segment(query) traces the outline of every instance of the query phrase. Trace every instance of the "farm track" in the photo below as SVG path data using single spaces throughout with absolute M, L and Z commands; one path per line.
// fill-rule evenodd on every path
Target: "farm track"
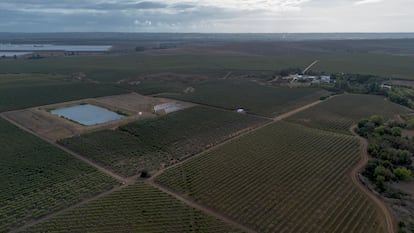
M 200 153 L 190 157 L 171 166 L 160 170 L 145 181 L 145 183 L 161 191 L 170 195 L 181 202 L 191 207 L 199 210 L 205 213 L 248 233 L 255 233 L 256 231 L 249 228 L 240 223 L 233 220 L 217 211 L 210 209 L 156 183 L 155 179 L 165 171 L 181 164 L 185 162 L 189 159 L 201 156 L 217 148 L 240 138 L 254 131 L 258 130 L 276 122 L 281 121 L 297 113 L 324 102 L 320 100 L 305 105 L 273 118 L 252 114 L 249 115 L 264 119 L 270 120 L 270 121 L 251 129 L 245 131 L 234 137 L 212 147 Z M 101 171 L 119 181 L 121 185 L 90 198 L 64 209 L 46 216 L 38 220 L 26 224 L 12 231 L 13 233 L 25 230 L 31 226 L 50 219 L 65 212 L 86 204 L 101 197 L 106 196 L 129 185 L 134 184 L 137 180 L 137 176 L 126 178 L 120 176 L 108 169 L 62 146 L 27 129 L 16 122 L 10 119 L 4 114 L 0 112 L 0 117 L 6 120 L 21 129 L 53 145 Z M 351 132 L 355 136 L 361 141 L 361 159 L 352 170 L 350 174 L 353 183 L 371 199 L 376 205 L 386 226 L 387 233 L 396 233 L 396 225 L 394 219 L 389 210 L 381 200 L 368 190 L 359 178 L 359 173 L 368 161 L 367 146 L 367 141 L 355 133 L 352 127 Z M 210 108 L 233 112 L 232 110 L 206 105 L 201 105 Z
M 386 233 L 397 233 L 397 225 L 394 218 L 389 209 L 384 203 L 361 182 L 360 175 L 361 170 L 365 167 L 369 160 L 369 156 L 367 151 L 368 145 L 368 141 L 364 138 L 360 136 L 354 131 L 357 126 L 355 125 L 351 127 L 350 131 L 355 137 L 359 139 L 361 147 L 361 158 L 359 162 L 353 167 L 350 174 L 352 182 L 365 194 L 373 201 L 381 217 L 386 228 Z
M 96 200 L 100 198 L 108 195 L 123 188 L 131 184 L 124 184 L 119 186 L 115 187 L 110 190 L 106 191 L 88 199 L 82 201 L 76 204 L 56 212 L 50 214 L 35 221 L 29 222 L 24 225 L 9 232 L 9 233 L 13 233 L 22 232 L 27 229 L 37 224 L 48 220 L 63 213 L 84 205 L 92 201 Z
M 309 70 L 315 65 L 320 62 L 318 61 L 320 60 L 316 60 L 312 63 L 301 72 L 304 74 Z
M 124 184 L 131 183 L 132 179 L 133 178 L 125 178 L 118 175 L 106 168 L 101 166 L 94 162 L 89 160 L 77 153 L 70 150 L 47 138 L 28 129 L 16 122 L 6 116 L 5 114 L 1 113 L 0 116 L 7 121 L 21 129 L 37 137 L 54 146 L 77 158 L 78 159 L 94 167 L 100 171 L 112 177 L 120 182 Z
M 220 213 L 216 211 L 201 205 L 170 190 L 154 182 L 155 181 L 151 179 L 144 182 L 147 184 L 167 194 L 168 194 L 179 201 L 193 208 L 201 211 L 206 214 L 216 218 L 222 221 L 223 222 L 235 227 L 247 233 L 256 233 L 258 232 L 245 226 L 240 223 L 235 221 Z
M 253 233 L 258 232 L 245 226 L 240 223 L 233 220 L 217 211 L 210 209 L 195 202 L 155 182 L 155 179 L 159 176 L 165 171 L 173 168 L 181 164 L 185 163 L 189 159 L 199 157 L 213 150 L 226 144 L 236 140 L 252 132 L 260 129 L 291 116 L 292 115 L 312 107 L 323 102 L 324 101 L 319 100 L 312 103 L 303 106 L 283 114 L 274 118 L 269 118 L 261 116 L 258 117 L 267 119 L 272 121 L 268 122 L 250 130 L 246 130 L 246 131 L 234 137 L 212 147 L 196 155 L 192 156 L 187 159 L 166 168 L 158 171 L 144 182 L 154 187 L 163 192 L 167 193 L 175 198 L 180 201 L 194 208 L 204 212 L 207 214 L 217 218 L 244 231 L 249 233 Z M 207 107 L 229 111 L 229 110 L 208 106 Z
M 135 183 L 138 177 L 139 176 L 135 176 L 127 178 L 122 177 L 107 169 L 85 158 L 79 154 L 72 151 L 60 145 L 55 142 L 40 135 L 26 128 L 14 121 L 10 119 L 4 114 L 0 112 L 0 117 L 14 125 L 20 129 L 33 135 L 58 148 L 93 167 L 117 180 L 121 185 L 115 187 L 109 190 L 92 197 L 84 200 L 76 204 L 63 209 L 45 216 L 35 221 L 29 222 L 22 226 L 10 231 L 10 233 L 20 232 L 34 225 L 52 218 L 60 214 L 70 210 L 88 203 L 97 199 L 108 195 L 112 193 L 125 187 Z
M 272 121 L 257 126 L 257 127 L 245 131 L 241 133 L 236 136 L 216 145 L 205 150 L 195 155 L 191 156 L 186 159 L 163 169 L 161 169 L 154 174 L 148 179 L 151 180 L 155 180 L 155 178 L 162 174 L 165 170 L 171 169 L 181 164 L 186 162 L 189 159 L 198 157 L 203 155 L 215 149 L 240 138 L 250 133 L 265 127 L 276 122 L 281 121 L 284 119 L 289 117 L 301 111 L 303 111 L 314 106 L 323 102 L 323 101 L 319 100 L 317 101 L 316 101 L 298 108 L 291 111 L 283 114 L 274 118 L 262 117 L 264 116 L 251 115 L 254 116 L 259 117 L 264 119 L 271 120 Z M 210 107 L 216 109 L 222 110 L 231 111 L 231 110 L 222 109 L 217 107 L 205 106 L 206 107 Z M 330 97 L 333 98 L 335 97 Z

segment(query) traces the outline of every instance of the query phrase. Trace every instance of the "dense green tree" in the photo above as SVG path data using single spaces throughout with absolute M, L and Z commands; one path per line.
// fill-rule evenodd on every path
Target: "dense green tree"
M 399 127 L 395 127 L 391 128 L 391 135 L 396 137 L 400 137 L 402 134 L 402 129 Z
M 394 170 L 395 177 L 398 178 L 396 179 L 407 181 L 405 180 L 410 180 L 412 176 L 412 174 L 411 170 L 406 169 L 408 168 L 402 167 L 400 167 Z
M 383 124 L 384 122 L 384 120 L 382 116 L 376 115 L 374 115 L 370 117 L 370 122 L 372 122 L 375 126 L 379 126 Z

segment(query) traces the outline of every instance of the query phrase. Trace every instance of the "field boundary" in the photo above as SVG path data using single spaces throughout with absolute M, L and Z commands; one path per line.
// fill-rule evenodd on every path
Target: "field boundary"
M 214 217 L 222 221 L 249 233 L 255 233 L 257 232 L 217 212 L 188 199 L 163 187 L 155 182 L 155 178 L 162 174 L 166 170 L 177 166 L 189 160 L 203 155 L 219 147 L 236 140 L 246 135 L 282 120 L 294 114 L 319 104 L 324 101 L 319 100 L 290 111 L 274 118 L 270 118 L 256 115 L 251 115 L 256 117 L 269 120 L 269 121 L 246 130 L 237 135 L 195 155 L 192 156 L 164 169 L 158 171 L 143 183 L 145 183 L 163 192 L 168 194 L 183 203 L 191 207 L 199 210 L 206 214 Z M 18 232 L 28 228 L 29 227 L 52 218 L 67 211 L 88 203 L 99 198 L 110 194 L 125 187 L 135 183 L 138 179 L 138 176 L 129 177 L 125 178 L 120 176 L 108 169 L 66 148 L 51 140 L 28 129 L 9 118 L 4 113 L 0 113 L 0 117 L 22 130 L 29 133 L 58 148 L 93 167 L 117 180 L 121 185 L 110 190 L 104 192 L 66 208 L 58 211 L 32 222 L 26 224 L 10 232 Z M 234 111 L 209 106 L 205 106 L 212 108 L 234 112 Z
M 227 217 L 216 211 L 210 209 L 187 198 L 177 193 L 172 191 L 157 183 L 156 183 L 155 179 L 166 171 L 182 164 L 190 160 L 204 155 L 209 152 L 226 144 L 236 140 L 253 132 L 275 123 L 281 121 L 286 118 L 301 111 L 305 110 L 321 103 L 326 100 L 319 100 L 306 105 L 305 105 L 274 118 L 269 118 L 272 120 L 249 130 L 247 130 L 236 136 L 214 146 L 175 164 L 166 168 L 162 169 L 158 171 L 144 182 L 149 185 L 160 190 L 161 191 L 167 193 L 182 202 L 207 214 L 217 218 L 224 222 L 228 223 L 241 229 L 249 233 L 255 233 L 257 232 Z
M 131 178 L 125 178 L 118 175 L 106 168 L 99 165 L 94 162 L 87 159 L 79 154 L 72 151 L 47 138 L 32 131 L 28 129 L 16 122 L 11 119 L 3 113 L 0 113 L 0 117 L 19 128 L 20 129 L 35 136 L 52 145 L 80 160 L 108 175 L 115 179 L 121 183 L 129 183 L 131 182 Z
M 242 132 L 236 136 L 224 141 L 197 154 L 189 157 L 186 159 L 158 171 L 149 178 L 149 180 L 154 180 L 165 171 L 169 169 L 171 169 L 181 164 L 186 162 L 190 159 L 199 157 L 219 147 L 236 140 L 248 134 L 261 129 L 267 126 L 283 120 L 286 118 L 299 112 L 308 109 L 325 101 L 327 100 L 318 100 L 316 101 L 298 108 L 274 118 L 265 118 L 272 121 L 270 121 L 262 124 L 260 124 L 255 127 L 253 127 Z M 328 99 L 333 98 L 332 96 Z M 229 111 L 231 110 L 226 110 Z
M 355 164 L 350 173 L 351 179 L 354 184 L 370 199 L 372 200 L 376 207 L 378 211 L 376 212 L 380 213 L 380 217 L 382 218 L 385 225 L 385 229 L 387 233 L 395 233 L 398 231 L 396 221 L 390 210 L 386 205 L 386 204 L 382 202 L 380 198 L 369 190 L 362 182 L 360 178 L 361 174 L 361 170 L 365 167 L 369 160 L 369 156 L 367 151 L 368 145 L 368 141 L 364 138 L 355 133 L 355 129 L 358 125 L 354 125 L 350 128 L 350 132 L 354 135 L 353 136 L 359 139 L 360 145 L 360 158 L 359 163 Z
M 130 185 L 131 184 L 123 184 L 121 185 L 113 188 L 109 190 L 92 197 L 84 200 L 80 202 L 63 209 L 45 216 L 37 220 L 27 223 L 26 224 L 11 231 L 8 233 L 15 233 L 23 231 L 34 225 L 44 222 L 54 217 L 71 210 L 84 205 L 100 198 L 111 194 L 116 191 L 118 191 Z
M 240 223 L 235 221 L 228 217 L 214 210 L 202 205 L 195 202 L 169 189 L 159 184 L 158 184 L 153 180 L 149 180 L 145 181 L 146 184 L 159 190 L 164 193 L 165 193 L 169 195 L 188 206 L 198 210 L 223 222 L 242 230 L 247 233 L 258 233 L 258 232 Z

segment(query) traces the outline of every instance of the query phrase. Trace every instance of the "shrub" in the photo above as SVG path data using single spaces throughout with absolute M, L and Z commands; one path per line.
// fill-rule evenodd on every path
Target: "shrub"
M 395 168 L 394 173 L 395 177 L 399 180 L 407 180 L 411 179 L 412 174 L 411 170 L 407 170 L 409 169 L 402 167 L 400 167 L 396 169 Z

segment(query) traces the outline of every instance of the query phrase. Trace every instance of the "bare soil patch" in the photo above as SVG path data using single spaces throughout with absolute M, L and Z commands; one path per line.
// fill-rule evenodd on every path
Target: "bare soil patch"
M 414 136 L 414 130 L 403 130 L 402 134 L 404 137 L 408 137 L 413 138 Z
M 37 107 L 14 111 L 3 113 L 9 118 L 26 128 L 48 139 L 53 141 L 89 132 L 105 129 L 113 129 L 133 121 L 157 116 L 164 113 L 160 112 L 155 113 L 154 106 L 161 104 L 172 102 L 178 102 L 167 99 L 143 96 L 135 93 L 128 94 L 79 100 Z M 127 115 L 127 117 L 101 124 L 89 126 L 85 126 L 57 116 L 50 113 L 49 110 L 77 105 L 80 104 L 90 104 L 102 107 L 113 111 L 122 113 Z M 194 106 L 194 104 L 180 102 L 181 107 L 186 108 Z
M 391 186 L 391 187 L 401 191 L 404 193 L 409 194 L 413 197 L 414 197 L 414 181 L 402 181 L 404 182 L 394 183 Z

